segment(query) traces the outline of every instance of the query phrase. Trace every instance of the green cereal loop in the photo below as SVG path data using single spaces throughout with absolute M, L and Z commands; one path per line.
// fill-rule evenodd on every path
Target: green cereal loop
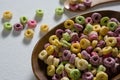
M 84 24 L 85 22 L 85 17 L 83 16 L 78 16 L 75 18 L 75 22 L 80 24 Z
M 60 63 L 64 65 L 68 63 L 68 61 L 62 61 L 62 62 Z
M 64 70 L 64 66 L 65 65 L 61 64 L 57 67 L 56 72 L 58 74 L 62 74 L 62 73 Z
M 107 27 L 112 31 L 114 31 L 117 27 L 117 23 L 115 22 L 108 22 Z
M 45 14 L 44 13 L 43 10 L 39 9 L 37 9 L 36 12 L 36 16 L 41 17 Z
M 9 22 L 5 22 L 4 25 L 4 29 L 9 30 L 13 29 L 12 28 L 12 24 Z
M 103 26 L 106 26 L 110 19 L 109 17 L 104 17 L 100 20 L 100 24 Z
M 88 70 L 90 71 L 92 69 L 92 65 L 90 64 L 88 64 Z
M 104 73 L 106 71 L 106 67 L 102 66 L 104 65 L 99 65 L 97 72 L 103 71 Z
M 80 78 L 81 74 L 79 70 L 77 69 L 72 69 L 70 72 L 70 77 L 74 80 L 78 80 Z
M 57 7 L 55 10 L 55 14 L 58 15 L 62 15 L 64 13 L 64 9 L 60 7 Z
M 20 16 L 20 23 L 24 25 L 27 23 L 28 19 L 26 16 L 22 16 L 21 18 Z
M 92 25 L 88 23 L 89 24 L 87 24 L 85 29 L 89 32 L 93 31 L 93 26 Z
M 71 37 L 69 34 L 70 33 L 63 33 L 62 37 L 63 37 L 64 40 L 69 41 L 70 41 Z
M 65 71 L 69 74 L 72 69 L 75 69 L 75 66 L 69 63 L 65 64 Z
M 65 40 L 63 39 L 60 40 L 60 41 L 62 44 L 62 46 L 69 48 L 71 47 L 71 44 Z

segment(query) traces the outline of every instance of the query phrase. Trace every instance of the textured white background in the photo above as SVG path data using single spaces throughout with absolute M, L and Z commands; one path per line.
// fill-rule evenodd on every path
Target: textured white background
M 64 15 L 60 17 L 55 17 L 54 12 L 55 8 L 59 6 L 63 7 L 63 2 L 61 2 L 65 0 L 62 0 L 26 0 L 0 0 L 0 80 L 36 80 L 32 72 L 31 63 L 31 57 L 32 51 L 37 41 L 41 38 L 42 34 L 39 33 L 39 25 L 45 23 L 46 23 L 50 26 L 50 30 L 52 28 L 61 22 L 62 22 L 66 19 L 81 13 L 74 13 L 67 11 L 65 11 Z M 36 26 L 34 38 L 30 41 L 26 41 L 24 38 L 24 29 L 21 33 L 17 33 L 12 30 L 11 32 L 4 31 L 3 29 L 3 25 L 4 21 L 2 19 L 2 14 L 5 10 L 9 10 L 13 12 L 13 18 L 9 21 L 13 24 L 19 22 L 19 17 L 25 15 L 23 16 L 27 16 L 30 19 L 34 19 L 35 14 L 35 10 L 39 8 L 44 10 L 44 16 L 39 22 L 37 28 Z M 120 2 L 118 3 L 112 3 L 105 5 L 101 5 L 96 7 L 92 9 L 87 10 L 86 12 L 92 11 L 95 10 L 113 10 L 120 11 Z

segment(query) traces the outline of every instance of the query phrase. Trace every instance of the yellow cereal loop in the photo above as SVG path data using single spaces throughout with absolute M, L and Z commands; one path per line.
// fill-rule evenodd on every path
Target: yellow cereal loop
M 24 33 L 24 37 L 29 39 L 33 38 L 34 32 L 32 29 L 27 29 Z
M 96 76 L 96 80 L 108 80 L 108 76 L 107 73 L 101 71 L 97 73 Z
M 97 52 L 99 56 L 102 56 L 102 49 L 100 47 L 96 47 L 93 51 Z
M 107 46 L 112 46 L 112 47 L 116 45 L 117 43 L 117 41 L 115 37 L 108 37 L 105 41 Z
M 101 35 L 99 35 L 98 38 L 98 40 L 103 40 L 104 37 Z
M 52 42 L 53 44 L 54 45 L 59 48 L 63 45 L 62 44 L 58 39 L 56 39 Z
M 90 44 L 90 41 L 87 39 L 84 38 L 80 40 L 80 45 L 82 49 L 86 49 L 89 45 L 90 47 L 91 42 Z
M 57 39 L 58 41 L 58 37 L 55 35 L 53 35 L 49 37 L 49 42 L 52 44 L 54 44 L 54 40 Z
M 3 14 L 3 19 L 11 19 L 13 14 L 12 13 L 11 11 L 5 11 Z
M 53 65 L 49 65 L 47 68 L 47 75 L 49 76 L 53 76 L 55 73 L 55 66 Z
M 49 45 L 46 49 L 46 50 L 48 54 L 49 55 L 53 54 L 54 50 L 54 46 L 53 45 Z
M 66 20 L 64 23 L 64 27 L 68 29 L 72 29 L 74 25 L 74 21 L 69 19 L 70 20 Z
M 98 42 L 97 40 L 93 40 L 92 43 L 92 47 L 95 48 L 97 46 Z
M 80 48 L 81 50 L 80 45 L 79 43 L 73 43 L 71 46 L 71 50 L 73 53 L 77 53 L 80 52 Z
M 106 55 L 112 52 L 112 47 L 111 46 L 107 46 L 103 48 L 102 51 L 103 55 Z
M 116 47 L 112 49 L 112 55 L 113 57 L 117 57 L 118 53 L 119 55 L 118 48 Z
M 99 32 L 101 28 L 102 27 L 98 24 L 94 24 L 96 25 L 93 25 L 93 31 Z
M 80 52 L 79 54 L 78 52 L 77 56 L 81 59 L 83 59 L 83 57 Z
M 109 28 L 105 26 L 102 26 L 100 29 L 100 33 L 99 31 L 100 35 L 101 35 L 105 36 L 109 30 Z
M 40 31 L 43 32 L 48 32 L 49 28 L 47 24 L 42 24 L 40 27 Z

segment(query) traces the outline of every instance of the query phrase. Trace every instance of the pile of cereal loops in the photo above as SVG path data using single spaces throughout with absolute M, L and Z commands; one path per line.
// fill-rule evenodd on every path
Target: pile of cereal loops
M 52 80 L 107 80 L 116 75 L 119 73 L 120 73 L 120 26 L 119 22 L 116 18 L 112 18 L 105 16 L 103 16 L 99 13 L 94 13 L 90 16 L 92 17 L 77 16 L 74 20 L 69 19 L 64 22 L 64 25 L 65 29 L 57 29 L 54 34 L 49 37 L 49 42 L 44 45 L 44 49 L 39 53 L 38 57 L 39 59 L 45 61 L 43 62 L 47 64 L 47 75 L 52 77 Z
M 34 30 L 37 25 L 37 21 L 35 20 L 27 20 L 29 19 L 25 16 L 21 16 L 19 20 L 21 22 L 16 23 L 13 25 L 9 22 L 8 21 L 4 22 L 4 24 L 3 25 L 5 30 L 10 31 L 11 31 L 13 27 L 14 31 L 18 32 L 22 31 L 27 25 L 27 28 L 24 33 L 24 37 L 28 39 L 32 39 L 34 35 Z M 6 20 L 10 20 L 11 19 L 13 15 L 11 11 L 5 11 L 3 14 L 3 19 Z M 41 18 L 42 18 L 44 14 L 43 10 L 39 9 L 36 10 L 36 15 L 35 13 L 36 17 Z M 44 33 L 48 32 L 49 28 L 47 24 L 43 25 L 40 26 L 40 31 L 42 32 L 46 32 Z
M 85 10 L 87 8 L 91 7 L 92 0 L 69 0 L 69 4 L 70 10 L 74 11 L 78 10 L 82 11 L 80 10 Z

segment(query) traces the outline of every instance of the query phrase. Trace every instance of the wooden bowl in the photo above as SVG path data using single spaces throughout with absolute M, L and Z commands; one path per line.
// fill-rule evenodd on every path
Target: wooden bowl
M 31 59 L 32 63 L 32 66 L 33 72 L 37 79 L 40 80 L 51 80 L 51 77 L 48 77 L 46 73 L 46 69 L 47 65 L 42 61 L 38 59 L 38 55 L 41 50 L 43 50 L 43 48 L 44 44 L 48 42 L 48 39 L 50 35 L 55 34 L 55 30 L 59 28 L 64 29 L 63 24 L 64 22 L 60 24 L 55 27 L 44 36 L 38 41 L 33 50 L 32 55 L 32 61 Z M 103 16 L 114 17 L 117 18 L 120 22 L 120 12 L 113 11 L 107 10 L 103 11 L 94 11 L 99 13 Z M 91 13 L 81 14 L 86 17 L 88 16 L 91 16 L 92 13 L 95 13 L 93 12 L 89 12 Z M 111 80 L 120 80 L 120 75 L 117 76 Z M 74 20 L 76 18 L 74 17 L 70 19 Z

